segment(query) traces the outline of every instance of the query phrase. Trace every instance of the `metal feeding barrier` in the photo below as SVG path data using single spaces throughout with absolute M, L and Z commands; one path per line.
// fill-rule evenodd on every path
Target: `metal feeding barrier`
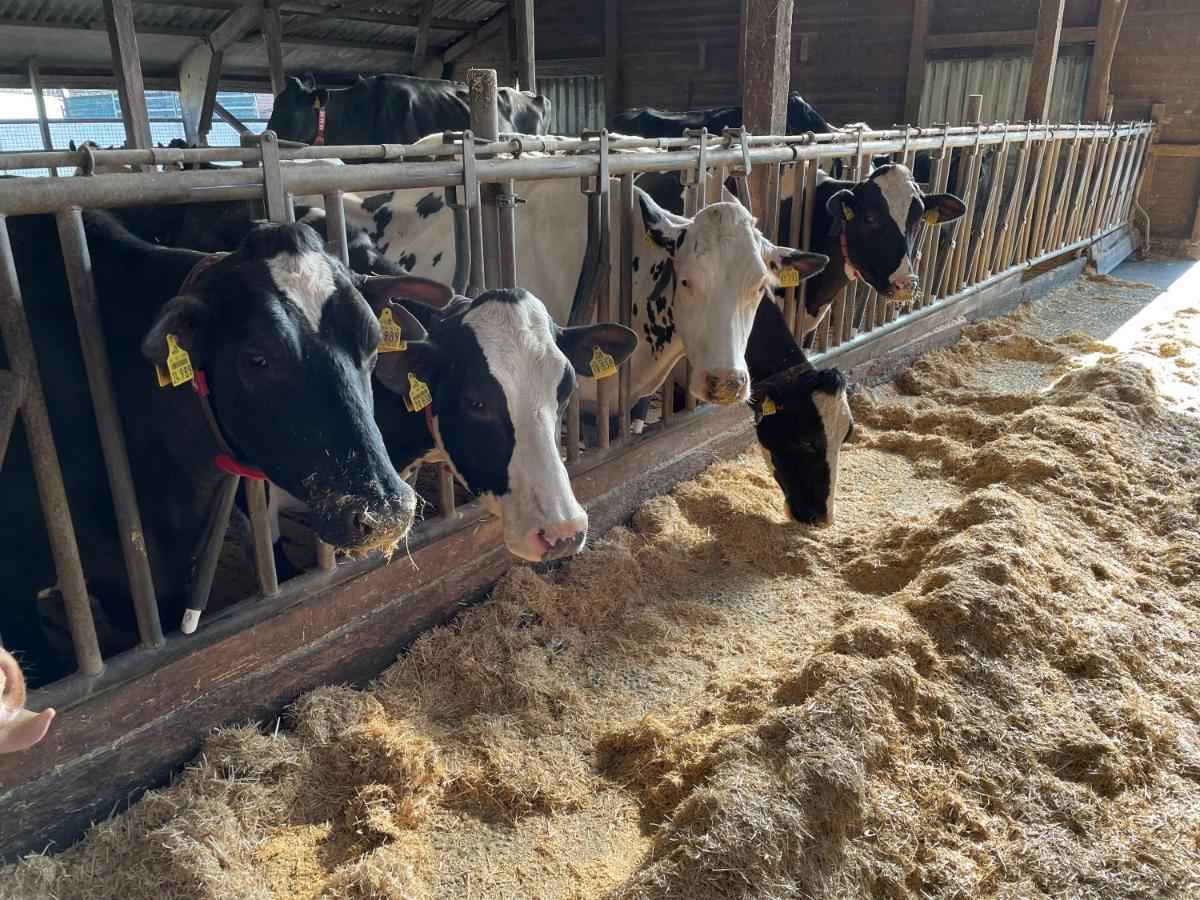
M 575 137 L 498 136 L 494 71 L 471 71 L 472 131 L 417 145 L 321 146 L 284 145 L 269 131 L 236 148 L 89 151 L 94 164 L 143 170 L 72 178 L 25 178 L 0 180 L 0 329 L 12 373 L 0 372 L 0 455 L 18 409 L 28 439 L 78 672 L 41 690 L 39 702 L 62 707 L 156 668 L 165 644 L 100 320 L 81 209 L 258 199 L 272 222 L 292 220 L 292 196 L 323 196 L 332 245 L 347 262 L 345 193 L 443 188 L 454 221 L 455 287 L 468 292 L 519 285 L 516 217 L 539 215 L 519 202 L 521 182 L 578 178 L 587 204 L 587 248 L 571 321 L 632 321 L 632 263 L 639 224 L 633 185 L 642 172 L 677 172 L 681 178 L 686 215 L 720 199 L 727 176 L 738 182 L 766 171 L 770 210 L 755 210 L 768 239 L 793 247 L 811 246 L 817 173 L 834 167 L 861 177 L 882 156 L 913 168 L 919 154 L 930 155 L 929 191 L 945 191 L 952 180 L 967 209 L 960 221 L 918 234 L 916 263 L 924 291 L 903 304 L 892 303 L 854 280 L 828 307 L 812 338 L 814 362 L 866 345 L 1025 270 L 1085 248 L 1130 222 L 1154 128 L 1150 123 L 1047 125 L 1025 122 L 781 136 L 695 132 L 673 139 L 641 139 L 594 132 Z M 15 269 L 6 218 L 31 214 L 55 215 L 117 520 L 141 646 L 105 659 L 99 643 L 22 298 L 21 282 L 38 274 Z M 312 592 L 382 564 L 379 559 L 338 562 L 332 548 L 318 543 L 316 568 L 280 585 L 275 571 L 263 484 L 246 482 L 259 590 L 256 604 L 236 603 L 226 615 L 247 621 L 298 602 Z M 613 411 L 605 390 L 597 391 L 596 429 L 584 429 L 578 393 L 565 412 L 563 455 L 574 478 L 639 442 L 656 438 L 631 434 L 632 385 L 628 365 L 619 369 L 615 438 L 605 425 Z M 456 509 L 453 476 L 438 466 L 439 514 L 414 530 L 414 547 L 468 527 L 485 513 L 478 501 Z M 676 405 L 676 381 L 686 377 L 683 363 L 661 390 L 662 434 L 705 412 L 690 396 Z M 80 166 L 82 153 L 37 151 L 0 155 L 0 170 Z M 226 522 L 222 518 L 209 528 L 210 544 L 198 563 L 192 594 L 206 600 Z M 804 329 L 805 284 L 785 289 L 779 301 L 794 334 Z M 224 168 L 160 172 L 153 167 L 220 162 Z M 300 161 L 336 158 L 359 162 L 353 166 L 294 165 Z M 778 199 L 794 199 L 787 221 L 780 221 Z M 171 638 L 205 644 L 203 627 L 196 636 Z M 230 503 L 213 503 L 226 518 Z

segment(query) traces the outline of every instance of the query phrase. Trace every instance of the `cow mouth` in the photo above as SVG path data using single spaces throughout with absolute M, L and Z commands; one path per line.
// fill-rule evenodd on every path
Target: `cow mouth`
M 342 492 L 328 491 L 310 491 L 308 503 L 313 514 L 313 528 L 324 542 L 359 557 L 378 552 L 389 559 L 401 541 L 406 538 L 414 522 L 416 510 L 416 496 L 411 492 L 386 498 L 374 497 L 367 498 Z

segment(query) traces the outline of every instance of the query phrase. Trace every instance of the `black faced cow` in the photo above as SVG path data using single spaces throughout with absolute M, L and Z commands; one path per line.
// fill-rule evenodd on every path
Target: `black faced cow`
M 315 531 L 328 543 L 351 549 L 389 545 L 408 533 L 416 498 L 392 466 L 372 414 L 371 377 L 381 326 L 358 289 L 358 278 L 325 252 L 318 236 L 305 225 L 261 225 L 249 233 L 236 251 L 218 260 L 193 251 L 156 247 L 127 234 L 109 215 L 88 213 L 85 222 L 100 311 L 144 529 L 141 534 L 165 622 L 177 623 L 219 481 L 229 472 L 260 472 L 312 507 Z M 33 335 L 45 373 L 44 385 L 90 593 L 126 631 L 134 631 L 129 589 L 91 407 L 84 399 L 86 382 L 54 221 L 48 217 L 21 217 L 8 223 Z M 32 612 L 36 592 L 55 581 L 49 548 L 37 525 L 39 504 L 22 436 L 18 431 L 0 477 L 0 619 L 0 631 L 10 645 L 29 650 L 40 680 L 57 673 Z M 178 387 L 160 387 L 155 369 L 184 352 L 196 377 Z
M 384 290 L 367 293 L 376 310 L 391 309 L 403 332 L 406 350 L 381 354 L 375 375 L 386 389 L 376 391 L 376 418 L 395 465 L 402 471 L 418 462 L 444 462 L 462 486 L 482 499 L 488 509 L 503 520 L 505 544 L 514 555 L 532 561 L 556 559 L 578 552 L 587 536 L 587 515 L 575 498 L 560 455 L 559 422 L 579 376 L 592 376 L 591 361 L 598 348 L 619 364 L 631 354 L 637 339 L 627 327 L 608 323 L 570 328 L 557 327 L 538 298 L 521 289 L 487 291 L 471 302 L 462 297 L 440 312 L 416 299 L 442 303 L 450 294 L 446 287 L 424 279 L 386 280 Z M 413 379 L 429 388 L 429 406 L 413 412 L 415 404 L 402 402 L 412 391 Z
M 469 96 L 464 83 L 390 74 L 362 78 L 354 86 L 339 90 L 317 89 L 311 78 L 288 77 L 284 91 L 275 98 L 273 111 L 267 127 L 283 139 L 318 145 L 386 144 L 411 144 L 426 136 L 444 131 L 463 131 L 469 127 Z M 504 87 L 498 90 L 499 131 L 532 134 L 544 133 L 549 124 L 550 103 L 545 97 Z
M 613 129 L 621 133 L 650 138 L 670 138 L 682 136 L 685 130 L 707 128 L 709 132 L 719 134 L 727 127 L 740 127 L 743 123 L 743 110 L 741 106 L 722 107 L 681 112 L 674 112 L 648 107 L 625 110 L 615 115 Z M 789 92 L 786 134 L 826 133 L 831 130 L 823 118 L 796 91 Z
M 756 432 L 767 466 L 783 491 L 788 514 L 797 522 L 826 526 L 832 524 L 841 447 L 853 430 L 845 377 L 836 369 L 817 370 L 809 363 L 773 299 L 764 296 L 757 311 L 745 357 L 753 380 L 749 404 L 754 411 Z

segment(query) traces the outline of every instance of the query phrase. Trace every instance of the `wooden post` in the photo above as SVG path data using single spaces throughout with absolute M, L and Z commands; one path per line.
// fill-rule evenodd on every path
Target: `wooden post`
M 752 134 L 782 134 L 786 126 L 787 98 L 790 79 L 790 59 L 793 0 L 746 0 L 745 41 L 746 46 L 745 79 L 742 87 L 744 127 Z M 749 187 L 753 209 L 762 217 L 765 211 L 769 190 L 769 167 L 755 168 L 751 174 Z
M 276 96 L 283 92 L 285 85 L 285 74 L 281 42 L 281 28 L 279 4 L 278 0 L 269 0 L 264 3 L 260 19 L 260 28 L 268 61 L 272 93 Z
M 29 58 L 28 63 L 28 74 L 29 82 L 35 101 L 42 140 L 44 150 L 53 150 L 53 143 L 46 112 L 44 97 L 41 86 L 39 69 L 35 58 Z M 53 178 L 58 176 L 58 167 L 50 167 L 50 173 Z M 0 448 L 0 456 L 4 449 Z
M 434 0 L 422 0 L 419 12 L 419 19 L 412 59 L 409 69 L 410 74 L 419 75 L 419 68 L 423 62 L 427 52 L 429 33 L 434 4 Z
M 224 51 L 241 39 L 253 28 L 261 24 L 264 16 L 264 0 L 244 0 L 243 4 L 231 12 L 209 35 L 194 46 L 184 58 L 179 68 L 180 98 L 185 137 L 190 145 L 207 145 L 207 136 L 211 128 L 215 102 Z
M 1025 110 L 1025 119 L 1044 123 L 1048 118 L 1060 41 L 1065 0 L 1041 0 L 1040 5 Z
M 623 96 L 620 74 L 618 0 L 604 0 L 604 40 L 605 62 L 605 123 L 611 125 L 616 114 L 621 111 Z
M 514 0 L 513 8 L 516 30 L 516 42 L 517 74 L 520 90 L 536 91 L 535 64 L 535 21 L 533 0 Z
M 150 149 L 152 145 L 151 133 L 132 11 L 132 0 L 104 0 L 103 3 L 116 83 L 126 135 L 127 146 L 132 149 Z
M 930 0 L 914 0 L 914 14 L 910 49 L 904 112 L 904 123 L 916 124 L 920 110 L 920 102 L 923 84 L 923 73 L 930 4 Z
M 1097 36 L 1089 69 L 1085 94 L 1083 119 L 1090 120 L 1104 121 L 1106 103 L 1109 92 L 1112 65 L 1119 35 L 1128 5 L 1128 0 L 1101 0 L 1097 30 Z

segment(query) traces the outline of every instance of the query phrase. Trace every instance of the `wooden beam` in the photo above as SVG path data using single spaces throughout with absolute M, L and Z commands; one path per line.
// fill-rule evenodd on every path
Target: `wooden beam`
M 610 127 L 617 113 L 621 111 L 623 100 L 621 77 L 619 36 L 619 0 L 604 0 L 604 65 L 605 87 L 605 121 Z
M 914 0 L 914 11 L 910 45 L 903 122 L 917 125 L 923 82 L 923 74 L 928 32 L 928 23 L 931 0 Z
M 29 85 L 35 100 L 43 149 L 48 150 L 54 149 L 52 137 L 46 112 L 45 103 L 41 82 L 40 72 L 35 58 L 30 58 L 27 64 Z M 58 177 L 57 167 L 51 167 L 50 171 L 51 177 Z M 0 456 L 4 449 L 0 448 Z
M 1083 111 L 1084 121 L 1094 119 L 1103 122 L 1109 89 L 1112 66 L 1118 39 L 1128 5 L 1130 0 L 1101 0 L 1097 31 L 1097 37 L 1088 74 Z
M 442 51 L 442 61 L 447 64 L 455 62 L 469 52 L 477 45 L 497 34 L 507 26 L 509 11 L 505 8 L 493 16 L 472 32 L 453 42 Z
M 252 130 L 242 122 L 218 101 L 214 101 L 214 111 L 219 118 L 231 126 L 240 134 L 248 133 Z
M 1065 0 L 1041 0 L 1025 107 L 1025 119 L 1043 123 L 1048 118 L 1060 41 Z
M 279 3 L 274 0 L 267 0 L 262 7 L 259 27 L 267 56 L 268 62 L 272 93 L 277 96 L 285 89 L 285 72 L 283 60 Z
M 1179 158 L 1200 158 L 1200 144 L 1176 143 L 1155 143 L 1150 149 L 1150 155 L 1157 156 Z
M 149 149 L 153 146 L 133 18 L 132 0 L 103 0 L 106 25 L 113 62 L 113 66 L 126 134 L 127 147 L 134 149 Z
M 245 0 L 242 5 L 227 16 L 201 41 L 192 48 L 180 63 L 179 74 L 180 101 L 185 137 L 189 145 L 206 146 L 212 122 L 224 51 L 241 40 L 262 21 L 264 9 L 262 0 Z
M 536 91 L 535 26 L 534 0 L 513 0 L 513 14 L 515 22 L 516 41 L 517 79 L 521 90 Z
M 999 31 L 946 34 L 929 34 L 926 38 L 926 51 L 957 49 L 1005 47 L 1027 47 L 1033 44 L 1036 38 L 1036 30 L 1009 30 Z M 1090 26 L 1085 27 L 1068 27 L 1061 30 L 1060 45 L 1094 42 L 1097 38 L 1097 28 Z
M 378 0 L 353 0 L 310 17 L 294 17 L 282 26 L 282 34 L 288 34 L 300 28 L 307 27 L 334 19 L 345 18 L 346 13 L 353 12 L 363 7 L 374 5 L 378 5 Z M 402 24 L 416 24 L 412 22 Z
M 417 33 L 411 63 L 409 67 L 410 74 L 418 74 L 418 69 L 424 61 L 427 52 L 431 19 L 435 0 L 422 0 L 418 18 Z
M 742 88 L 743 125 L 752 134 L 783 134 L 786 127 L 787 101 L 790 79 L 791 32 L 793 0 L 746 0 L 745 36 L 746 54 L 744 80 Z M 761 217 L 766 213 L 769 167 L 758 167 L 750 175 L 750 193 L 753 210 Z

